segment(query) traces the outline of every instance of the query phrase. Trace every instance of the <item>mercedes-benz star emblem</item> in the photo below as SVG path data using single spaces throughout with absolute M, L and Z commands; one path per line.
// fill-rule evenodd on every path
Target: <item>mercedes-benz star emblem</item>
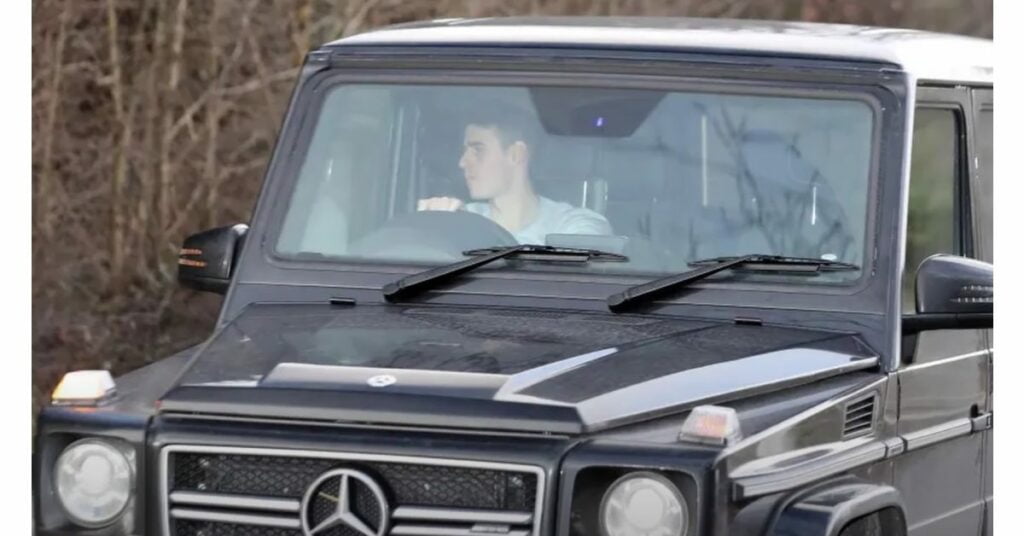
M 303 535 L 308 536 L 325 535 L 337 531 L 330 531 L 332 527 L 348 528 L 364 536 L 383 536 L 387 533 L 389 521 L 389 507 L 383 490 L 374 479 L 362 472 L 353 469 L 341 468 L 328 471 L 316 479 L 305 492 L 301 505 L 300 518 Z
M 367 380 L 368 385 L 372 387 L 384 387 L 392 385 L 396 383 L 398 379 L 394 376 L 389 374 L 384 374 L 378 375 L 372 377 Z

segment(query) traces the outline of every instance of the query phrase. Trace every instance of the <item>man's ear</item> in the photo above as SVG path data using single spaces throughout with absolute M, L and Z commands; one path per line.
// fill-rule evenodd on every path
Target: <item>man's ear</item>
M 524 141 L 516 141 L 509 146 L 508 151 L 508 156 L 513 163 L 520 165 L 524 165 L 527 163 L 529 156 L 529 150 Z

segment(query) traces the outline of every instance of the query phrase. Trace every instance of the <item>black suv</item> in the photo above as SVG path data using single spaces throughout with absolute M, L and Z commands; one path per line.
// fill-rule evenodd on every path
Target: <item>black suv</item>
M 40 416 L 34 456 L 37 534 L 205 536 L 519 536 L 991 534 L 992 78 L 990 41 L 912 31 L 826 25 L 673 19 L 454 19 L 394 27 L 329 43 L 309 53 L 300 74 L 251 222 L 207 231 L 186 239 L 179 258 L 181 283 L 226 295 L 216 328 L 206 342 L 115 379 L 102 370 L 69 372 Z

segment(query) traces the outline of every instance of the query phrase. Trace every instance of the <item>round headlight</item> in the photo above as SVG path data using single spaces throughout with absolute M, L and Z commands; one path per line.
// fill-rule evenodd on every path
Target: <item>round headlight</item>
M 64 450 L 58 459 L 54 470 L 56 491 L 64 510 L 74 523 L 88 527 L 102 526 L 114 520 L 124 509 L 130 498 L 132 478 L 132 467 L 125 455 L 107 442 L 94 439 L 85 439 L 73 443 Z
M 627 474 L 615 481 L 605 494 L 600 507 L 600 523 L 601 531 L 604 536 L 685 536 L 688 525 L 688 513 L 686 503 L 677 487 L 668 478 L 656 473 L 641 471 Z

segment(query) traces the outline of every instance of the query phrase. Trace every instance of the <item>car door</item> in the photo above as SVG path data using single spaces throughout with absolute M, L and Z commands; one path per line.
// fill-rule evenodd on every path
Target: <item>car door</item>
M 911 535 L 949 534 L 954 535 L 981 534 L 984 522 L 983 477 L 984 469 L 985 433 L 975 433 L 976 420 L 988 412 L 989 379 L 986 335 L 983 330 L 941 330 L 904 338 L 903 364 L 898 374 L 900 403 L 898 431 L 906 443 L 906 451 L 894 461 L 894 481 L 905 502 L 908 530 Z M 972 184 L 976 174 L 973 162 L 973 116 L 970 90 L 962 87 L 919 88 L 912 149 L 905 270 L 903 276 L 903 314 L 914 313 L 914 277 L 920 261 L 939 252 L 973 257 L 976 252 Z
M 979 258 L 988 262 L 993 262 L 993 120 L 994 110 L 992 89 L 973 89 L 972 98 L 974 117 L 974 136 L 976 151 L 976 176 L 972 184 L 972 198 L 975 215 L 976 254 Z M 985 535 L 992 534 L 992 507 L 993 435 L 990 429 L 984 431 L 985 454 L 985 466 L 983 478 L 983 497 L 985 501 Z M 987 365 L 990 381 L 985 411 L 992 413 L 992 378 L 993 339 L 991 330 L 986 330 Z

